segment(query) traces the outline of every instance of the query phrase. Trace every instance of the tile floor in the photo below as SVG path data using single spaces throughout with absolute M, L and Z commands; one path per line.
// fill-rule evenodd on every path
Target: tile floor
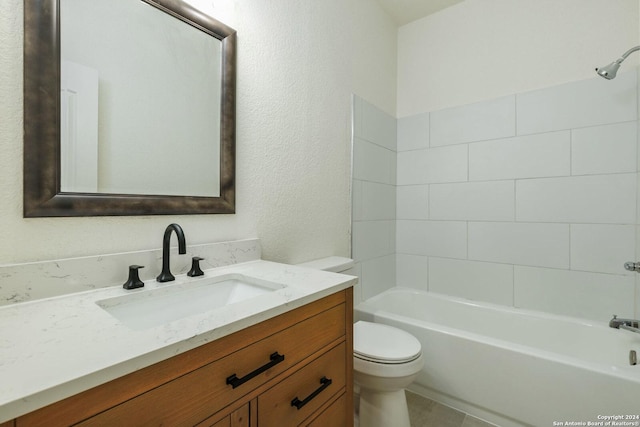
M 406 392 L 411 427 L 500 427 L 451 408 L 409 391 Z M 354 418 L 354 427 L 360 427 L 357 413 L 359 404 L 358 395 L 354 394 L 355 411 Z
M 453 409 L 411 392 L 407 391 L 406 393 L 411 425 L 411 427 L 495 427 L 494 425 Z

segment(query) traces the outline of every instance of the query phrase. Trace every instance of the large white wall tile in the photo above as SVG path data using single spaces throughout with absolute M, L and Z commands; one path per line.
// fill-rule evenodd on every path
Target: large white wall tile
M 397 254 L 396 259 L 397 270 L 396 271 L 396 285 L 398 286 L 409 287 L 424 290 L 428 290 L 428 257 L 419 255 Z
M 361 108 L 362 123 L 361 124 L 361 138 L 394 151 L 396 150 L 397 145 L 396 141 L 397 137 L 397 130 L 396 119 L 367 101 L 363 101 Z
M 572 130 L 572 175 L 578 175 L 635 172 L 637 168 L 637 121 L 609 125 L 584 128 Z
M 386 182 L 394 185 L 398 185 L 397 182 L 397 165 L 398 167 L 397 158 L 397 152 L 393 151 L 390 157 L 391 158 L 391 162 L 390 173 L 391 173 L 390 182 Z
M 429 221 L 404 220 L 396 220 L 396 249 L 398 254 L 427 255 L 426 241 L 429 236 Z
M 361 263 L 361 276 L 362 281 L 361 286 L 362 298 L 367 299 L 395 286 L 396 271 L 395 260 L 395 255 L 389 255 L 383 257 L 366 260 Z
M 427 169 L 430 162 L 431 153 L 429 149 L 422 150 L 419 150 L 407 152 L 397 152 L 397 183 L 399 186 L 404 185 L 423 184 L 428 183 L 429 172 Z M 455 156 L 451 155 L 452 161 L 456 161 Z
M 543 222 L 569 222 L 634 224 L 636 215 L 636 174 L 615 174 L 613 175 L 601 175 L 523 180 L 516 182 L 516 219 L 520 221 Z
M 352 188 L 351 192 L 352 200 L 352 221 L 358 221 L 362 220 L 362 185 L 363 181 L 353 179 L 352 182 Z
M 467 226 L 465 222 L 445 221 L 421 221 L 397 220 L 397 237 L 396 244 L 397 252 L 403 254 L 424 255 L 457 258 L 466 258 L 467 248 Z
M 513 221 L 515 216 L 514 212 L 515 188 L 514 181 L 490 181 L 488 182 L 477 182 L 446 184 L 431 184 L 429 195 L 429 209 L 430 219 L 463 220 Z
M 396 207 L 396 187 L 392 185 L 366 182 L 362 182 L 362 195 L 361 220 L 388 220 L 395 219 Z
M 432 147 L 437 146 L 455 144 L 514 136 L 515 132 L 515 96 L 509 96 L 443 110 L 432 112 L 430 117 L 431 135 L 430 142 Z
M 428 148 L 429 146 L 429 113 L 424 113 L 398 119 L 397 151 L 403 151 Z
M 433 148 L 429 149 L 404 152 L 398 152 L 397 157 L 398 161 L 397 166 L 397 185 L 403 185 L 422 184 L 444 182 L 457 182 L 466 181 L 468 176 L 467 145 L 459 145 L 457 146 Z
M 502 264 L 429 257 L 429 290 L 435 292 L 471 299 L 506 305 L 513 305 L 513 265 Z
M 472 260 L 486 261 L 502 263 L 563 268 L 569 268 L 569 249 L 570 245 L 569 224 L 559 224 L 513 223 L 503 222 L 470 222 L 468 226 L 469 254 L 468 258 Z
M 636 176 L 636 189 L 637 193 L 636 198 L 636 220 L 635 224 L 640 226 L 640 172 L 635 174 Z M 638 252 L 640 255 L 640 249 L 639 247 Z M 640 240 L 639 241 L 638 239 L 638 244 L 640 244 Z M 640 144 L 640 139 L 639 141 L 639 146 Z M 639 295 L 639 300 L 640 298 L 640 293 Z M 639 276 L 639 280 L 640 282 L 640 278 Z
M 515 266 L 515 306 L 530 309 L 577 317 L 593 319 L 602 322 L 605 326 L 614 313 L 622 317 L 632 317 L 634 313 L 634 277 L 582 272 L 576 271 Z
M 635 295 L 636 295 L 635 308 L 635 314 L 632 318 L 636 319 L 640 318 L 640 283 L 638 278 L 636 278 L 636 282 L 635 286 L 636 290 Z
M 395 221 L 361 221 L 359 222 L 354 222 L 352 228 L 352 253 L 355 260 L 360 261 L 392 254 L 395 250 Z
M 364 140 L 356 138 L 354 142 L 353 177 L 355 179 L 390 184 L 395 184 L 396 166 L 396 152 Z
M 634 274 L 635 280 L 635 286 L 636 290 L 635 297 L 636 295 L 635 306 L 635 318 L 640 320 L 640 274 Z M 636 240 L 635 239 L 636 247 L 636 257 L 640 255 L 640 224 L 636 223 L 636 228 L 635 232 Z M 637 263 L 637 258 L 635 260 Z M 640 179 L 640 173 L 639 176 Z
M 400 186 L 396 187 L 397 198 L 396 215 L 397 219 L 428 219 L 429 212 L 428 207 L 429 185 L 412 185 L 408 186 Z
M 570 131 L 561 131 L 482 142 L 474 143 L 469 145 L 469 180 L 492 180 L 542 177 L 565 176 L 570 175 L 571 156 Z
M 623 265 L 626 261 L 635 260 L 635 225 L 572 224 L 571 229 L 571 269 L 584 271 L 632 275 L 636 273 L 625 272 Z
M 518 135 L 537 133 L 637 120 L 637 80 L 636 70 L 620 73 L 615 80 L 608 81 L 599 77 L 552 87 L 517 95 L 517 129 Z

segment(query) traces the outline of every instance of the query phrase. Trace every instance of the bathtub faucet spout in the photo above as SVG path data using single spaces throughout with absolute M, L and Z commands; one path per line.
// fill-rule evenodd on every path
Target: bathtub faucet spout
M 637 333 L 640 333 L 640 320 L 633 319 L 629 319 L 617 318 L 617 315 L 613 315 L 613 318 L 610 320 L 609 325 L 611 328 L 622 329 Z
M 640 334 L 640 328 L 633 327 L 625 325 L 621 325 L 620 328 L 631 332 L 638 333 Z

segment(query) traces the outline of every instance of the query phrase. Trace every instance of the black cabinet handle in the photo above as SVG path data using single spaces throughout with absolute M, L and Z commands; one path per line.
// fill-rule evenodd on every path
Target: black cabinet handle
M 234 389 L 248 381 L 272 367 L 285 360 L 285 355 L 281 355 L 277 352 L 272 353 L 270 356 L 270 362 L 258 368 L 252 372 L 241 378 L 237 378 L 236 374 L 233 374 L 226 379 L 226 384 L 231 385 Z
M 295 397 L 291 402 L 291 406 L 295 406 L 299 410 L 308 403 L 330 385 L 332 384 L 332 380 L 325 377 L 322 377 L 320 380 L 321 386 L 312 393 L 302 401 Z

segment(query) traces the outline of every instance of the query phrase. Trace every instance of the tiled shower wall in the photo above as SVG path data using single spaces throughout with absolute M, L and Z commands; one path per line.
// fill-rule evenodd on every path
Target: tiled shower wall
M 353 142 L 352 221 L 352 256 L 356 262 L 356 271 L 360 280 L 354 296 L 355 302 L 375 295 L 395 285 L 396 279 L 396 256 L 395 252 L 396 228 L 396 164 L 397 158 L 396 147 L 397 119 L 355 95 L 353 102 Z
M 363 299 L 392 286 L 404 286 L 494 303 L 607 321 L 613 312 L 625 317 L 639 315 L 636 274 L 625 271 L 621 265 L 636 258 L 638 161 L 637 71 L 622 73 L 613 81 L 596 78 L 463 106 L 397 119 L 397 146 L 391 137 L 378 138 L 392 127 L 393 120 L 364 101 L 356 99 L 354 137 L 354 258 L 360 262 Z M 396 170 L 395 179 L 383 180 L 382 170 Z M 385 164 L 395 153 L 396 167 Z M 395 197 L 395 212 L 388 208 Z

